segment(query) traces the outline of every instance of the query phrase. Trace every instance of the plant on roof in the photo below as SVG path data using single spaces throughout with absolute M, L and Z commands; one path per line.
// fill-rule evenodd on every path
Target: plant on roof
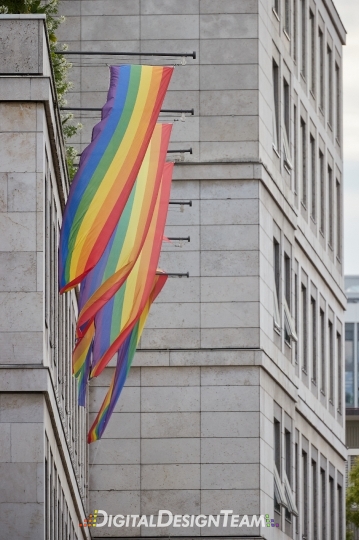
M 42 0 L 0 0 L 0 13 L 5 14 L 46 14 L 47 28 L 50 46 L 50 54 L 53 70 L 59 108 L 67 103 L 65 97 L 67 92 L 72 88 L 72 84 L 68 79 L 68 72 L 73 65 L 66 60 L 65 56 L 56 52 L 59 48 L 57 43 L 56 30 L 65 20 L 65 17 L 58 16 L 58 0 L 49 0 L 45 2 Z M 73 118 L 72 114 L 61 114 L 63 132 L 66 145 L 66 157 L 69 175 L 71 181 L 76 171 L 74 163 L 77 153 L 74 147 L 68 144 L 69 139 L 75 135 L 83 126 L 79 123 L 75 124 L 72 122 Z M 67 45 L 62 45 L 61 50 L 66 51 Z

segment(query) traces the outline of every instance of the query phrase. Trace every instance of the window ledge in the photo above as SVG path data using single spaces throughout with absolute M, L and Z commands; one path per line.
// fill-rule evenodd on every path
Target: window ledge
M 324 233 L 325 232 L 320 229 L 319 231 L 321 236 L 323 237 L 323 240 L 325 238 Z
M 336 259 L 340 264 L 342 264 L 342 262 L 340 256 L 339 257 L 337 254 Z
M 307 376 L 308 376 L 307 370 L 303 367 L 302 368 L 302 372 Z
M 331 251 L 333 251 L 333 247 L 331 243 L 329 241 L 328 246 Z
M 331 132 L 333 132 L 333 130 L 332 126 L 330 122 L 327 122 L 327 125 Z
M 314 100 L 316 100 L 316 97 L 312 89 L 311 88 L 310 93 L 311 95 Z
M 306 211 L 307 211 L 307 207 L 304 201 L 301 201 L 301 205 L 305 210 Z
M 277 12 L 273 6 L 272 9 L 273 13 L 278 21 L 280 21 L 280 18 L 278 13 Z
M 284 27 L 283 31 L 284 34 L 290 43 L 291 39 L 291 38 L 289 34 L 285 28 Z
M 339 137 L 338 139 L 338 135 L 335 139 L 335 140 L 339 147 L 341 147 L 341 143 Z
M 274 143 L 272 145 L 273 150 L 277 156 L 279 158 L 280 158 L 280 154 L 276 147 Z
M 321 388 L 320 392 L 324 397 L 326 395 L 324 390 L 322 389 Z
M 307 83 L 306 78 L 305 72 L 304 74 L 301 70 L 300 75 L 305 84 Z
M 279 328 L 275 325 L 274 326 L 274 331 L 279 335 L 281 335 L 281 329 Z
M 324 115 L 324 108 L 322 106 L 318 106 L 320 107 L 318 108 L 320 113 L 321 113 L 323 117 Z
M 310 218 L 314 225 L 315 224 L 316 226 L 317 223 L 316 218 L 312 215 L 311 214 Z

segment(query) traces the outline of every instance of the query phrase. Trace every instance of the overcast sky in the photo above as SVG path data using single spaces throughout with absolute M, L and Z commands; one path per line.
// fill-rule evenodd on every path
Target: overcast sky
M 359 0 L 333 0 L 336 6 L 347 32 L 347 44 L 344 48 L 344 266 L 345 274 L 359 274 L 359 143 L 359 34 Z

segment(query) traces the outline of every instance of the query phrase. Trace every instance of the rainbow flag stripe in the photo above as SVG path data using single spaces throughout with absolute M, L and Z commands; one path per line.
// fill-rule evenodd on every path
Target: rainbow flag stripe
M 173 167 L 173 163 L 166 163 L 163 175 L 160 192 L 156 204 L 160 208 L 155 210 L 148 234 L 139 257 L 131 272 L 123 285 L 119 290 L 95 317 L 96 330 L 93 347 L 93 368 L 91 373 L 92 377 L 99 375 L 120 347 L 136 323 L 149 297 L 156 273 L 161 249 L 170 193 Z
M 100 260 L 85 278 L 81 285 L 80 296 L 80 313 L 77 321 L 79 337 L 96 314 L 119 289 L 131 271 L 142 249 L 150 224 L 156 203 L 157 197 L 161 183 L 172 125 L 168 124 L 157 124 L 155 128 L 143 162 L 137 178 L 120 220 Z
M 101 439 L 119 398 L 124 385 L 134 357 L 138 343 L 142 333 L 151 305 L 166 283 L 167 275 L 156 275 L 150 296 L 137 322 L 121 346 L 118 352 L 116 369 L 106 396 L 98 414 L 88 433 L 88 443 Z
M 130 194 L 143 160 L 160 112 L 161 107 L 173 72 L 173 67 L 128 65 L 110 67 L 111 79 L 107 102 L 102 111 L 102 120 L 93 130 L 92 141 L 81 157 L 80 166 L 72 184 L 64 214 L 60 238 L 59 255 L 59 288 L 62 293 L 72 288 L 81 281 L 99 260 L 119 220 Z
M 129 275 L 119 290 L 101 309 L 96 315 L 94 320 L 86 328 L 78 341 L 73 354 L 73 364 L 78 370 L 83 369 L 88 350 L 92 345 L 93 352 L 91 377 L 98 376 L 106 365 L 117 352 L 137 321 L 140 314 L 150 294 L 160 254 L 167 215 L 173 168 L 174 163 L 165 163 L 160 188 L 148 232 L 140 254 Z

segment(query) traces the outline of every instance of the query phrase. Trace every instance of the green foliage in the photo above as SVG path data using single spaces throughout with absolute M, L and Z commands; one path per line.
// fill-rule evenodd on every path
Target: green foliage
M 66 19 L 58 16 L 58 0 L 50 0 L 46 1 L 40 0 L 1 0 L 0 13 L 19 14 L 45 14 L 46 18 L 50 47 L 50 54 L 53 70 L 58 102 L 59 107 L 66 105 L 65 94 L 72 88 L 72 84 L 68 79 L 68 72 L 73 65 L 66 60 L 65 56 L 57 53 L 58 47 L 56 35 L 56 31 L 60 24 Z M 79 123 L 75 125 L 71 123 L 74 115 L 65 114 L 61 114 L 64 137 L 66 142 L 78 132 L 83 127 Z M 71 181 L 76 171 L 74 164 L 74 160 L 77 154 L 74 148 L 67 145 L 66 152 L 66 157 Z M 64 51 L 68 48 L 64 44 L 61 49 Z
M 347 540 L 351 540 L 353 536 L 352 526 L 359 527 L 359 459 L 356 459 L 354 464 L 350 471 L 349 476 L 348 486 L 346 494 L 346 511 L 347 533 Z

